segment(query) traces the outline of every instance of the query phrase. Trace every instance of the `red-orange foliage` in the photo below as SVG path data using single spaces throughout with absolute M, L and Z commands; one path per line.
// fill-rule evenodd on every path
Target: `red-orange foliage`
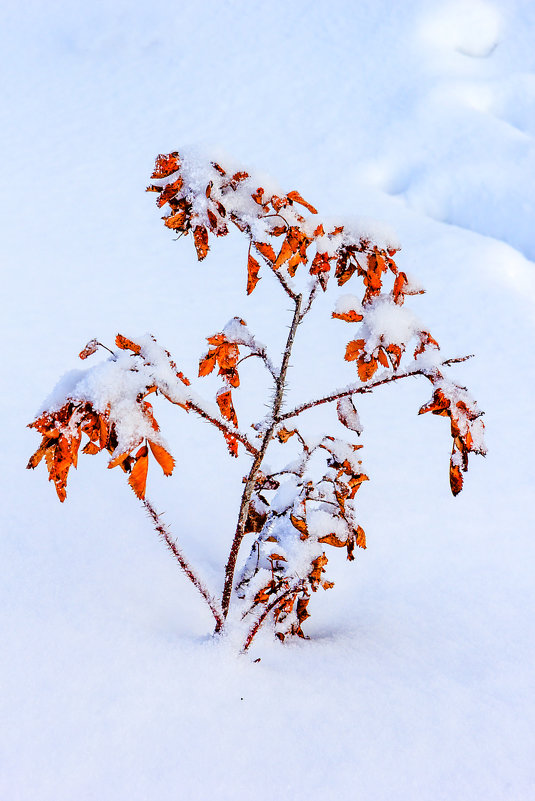
M 344 224 L 328 224 L 297 191 L 270 195 L 247 171 L 228 172 L 214 161 L 201 168 L 176 152 L 158 156 L 148 191 L 156 192 L 165 226 L 185 236 L 191 233 L 199 262 L 208 256 L 212 237 L 226 236 L 233 225 L 250 240 L 245 275 L 247 296 L 255 290 L 263 273 L 272 275 L 293 303 L 293 315 L 280 367 L 276 367 L 240 317 L 234 318 L 219 332 L 207 338 L 208 349 L 199 362 L 199 378 L 216 372 L 223 382 L 215 397 L 216 405 L 206 403 L 189 388 L 190 384 L 166 351 L 151 337 L 131 339 L 118 334 L 109 360 L 90 369 L 91 382 L 76 375 L 71 386 L 55 394 L 32 426 L 43 438 L 27 467 L 35 468 L 43 456 L 61 502 L 65 499 L 68 471 L 76 462 L 83 435 L 88 438 L 81 452 L 93 455 L 105 449 L 110 455 L 109 467 L 121 466 L 134 493 L 144 502 L 157 531 L 211 608 L 218 632 L 224 627 L 231 605 L 239 605 L 245 625 L 244 650 L 248 648 L 261 625 L 271 618 L 277 637 L 302 636 L 312 592 L 334 586 L 324 576 L 328 562 L 325 547 L 346 548 L 347 560 L 354 560 L 355 547 L 366 549 L 366 537 L 358 518 L 356 495 L 367 478 L 358 457 L 362 446 L 330 435 L 308 439 L 297 420 L 307 409 L 335 402 L 338 421 L 355 436 L 362 431 L 356 404 L 357 395 L 410 376 L 423 376 L 433 385 L 432 398 L 419 411 L 449 417 L 451 430 L 450 486 L 454 496 L 461 491 L 470 453 L 485 454 L 481 413 L 467 391 L 447 378 L 445 368 L 462 359 L 442 360 L 438 343 L 403 306 L 406 296 L 422 293 L 393 260 L 399 246 L 390 237 Z M 146 397 L 155 392 L 189 412 L 199 415 L 221 431 L 232 456 L 237 456 L 240 443 L 253 461 L 246 476 L 220 600 L 214 599 L 182 555 L 151 503 L 145 498 L 150 453 L 168 477 L 175 465 Z M 355 383 L 287 410 L 283 405 L 289 362 L 298 329 L 319 293 L 351 281 L 362 294 L 340 297 L 331 317 L 358 327 L 345 346 L 345 360 L 356 365 Z M 232 391 L 240 387 L 239 364 L 251 356 L 259 358 L 273 379 L 273 392 L 268 415 L 253 425 L 257 433 L 253 439 L 239 429 Z M 265 473 L 265 455 L 274 440 L 293 450 L 290 462 L 277 472 Z M 254 534 L 251 554 L 237 577 L 235 564 L 246 533 Z M 101 343 L 92 339 L 79 355 L 85 360 L 97 351 Z M 323 454 L 325 464 L 320 475 L 312 476 L 312 468 Z M 309 276 L 304 289 L 298 283 L 303 272 Z

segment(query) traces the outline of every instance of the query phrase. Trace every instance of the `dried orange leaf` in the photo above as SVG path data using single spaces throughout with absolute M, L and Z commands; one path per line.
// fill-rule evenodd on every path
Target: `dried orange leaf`
M 383 367 L 388 368 L 389 368 L 390 365 L 385 351 L 383 348 L 379 348 L 377 357 L 379 362 Z
M 167 217 L 163 218 L 165 226 L 173 230 L 179 230 L 183 229 L 187 214 L 182 210 Z
M 296 429 L 292 430 L 289 430 L 283 427 L 278 430 L 276 435 L 281 443 L 285 443 L 291 437 L 296 433 Z
M 454 496 L 458 495 L 461 491 L 463 486 L 463 479 L 460 467 L 456 464 L 450 463 L 450 469 L 449 474 L 451 491 Z
M 334 319 L 338 319 L 349 322 L 359 322 L 363 320 L 363 315 L 358 313 L 354 310 L 350 310 L 343 313 L 332 312 L 332 316 Z
M 358 373 L 361 381 L 365 382 L 372 378 L 378 368 L 377 360 L 373 357 L 370 358 L 370 360 L 365 360 L 364 358 L 360 357 L 357 362 Z
M 205 357 L 200 360 L 199 365 L 199 377 L 205 376 L 211 373 L 215 367 L 216 361 L 216 351 L 209 351 Z
M 349 342 L 346 347 L 345 360 L 352 361 L 358 358 L 361 352 L 364 348 L 366 343 L 364 339 L 360 339 L 358 340 L 354 340 Z
M 175 181 L 167 185 L 162 191 L 160 196 L 157 200 L 157 204 L 159 208 L 163 207 L 167 202 L 179 192 L 182 187 L 183 183 L 183 179 L 179 176 Z
M 300 533 L 300 534 L 305 535 L 305 538 L 308 537 L 308 530 L 306 520 L 295 516 L 292 513 L 290 516 L 290 520 L 292 524 Z
M 54 440 L 43 438 L 43 441 L 38 449 L 31 457 L 27 465 L 27 469 L 34 469 L 40 462 L 48 448 L 53 444 Z
M 227 390 L 218 393 L 216 400 L 222 416 L 227 420 L 237 426 L 238 424 L 236 413 L 232 401 L 231 391 Z
M 148 440 L 150 448 L 156 460 L 157 460 L 166 476 L 170 476 L 172 474 L 175 464 L 175 460 L 163 446 L 151 440 Z
M 358 526 L 356 530 L 356 545 L 362 549 L 366 549 L 366 538 L 365 533 L 361 526 Z
M 317 210 L 309 203 L 303 199 L 301 195 L 296 191 L 292 191 L 287 194 L 287 198 L 292 201 L 298 203 L 306 208 L 313 214 L 318 214 Z
M 145 494 L 148 466 L 148 450 L 147 446 L 143 446 L 136 455 L 136 460 L 129 477 L 128 482 L 131 487 L 138 498 L 144 499 Z
M 262 256 L 273 264 L 276 260 L 277 257 L 273 248 L 269 243 L 259 242 L 254 241 L 254 244 L 257 250 Z
M 335 533 L 331 533 L 327 535 L 318 539 L 318 542 L 328 544 L 337 547 L 345 547 L 347 540 L 340 540 Z
M 136 355 L 140 353 L 141 347 L 129 339 L 120 334 L 116 336 L 115 342 L 118 347 L 122 349 L 127 349 L 133 351 Z
M 167 177 L 177 170 L 179 167 L 179 156 L 178 152 L 174 152 L 167 155 L 158 155 L 155 162 L 155 168 L 151 176 L 152 179 L 159 179 Z
M 208 230 L 203 226 L 196 226 L 193 232 L 195 246 L 197 254 L 198 260 L 201 261 L 205 258 L 209 250 L 208 239 Z
M 98 348 L 100 343 L 95 339 L 90 340 L 79 354 L 79 358 L 83 360 L 87 358 L 94 353 L 95 353 Z

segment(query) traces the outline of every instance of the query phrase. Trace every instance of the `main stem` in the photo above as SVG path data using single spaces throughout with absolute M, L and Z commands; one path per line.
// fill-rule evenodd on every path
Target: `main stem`
M 222 598 L 222 608 L 223 620 L 227 617 L 233 588 L 235 568 L 239 551 L 245 532 L 245 526 L 248 514 L 251 497 L 254 487 L 256 477 L 280 419 L 280 415 L 286 383 L 286 377 L 297 328 L 302 319 L 301 315 L 302 295 L 297 295 L 295 299 L 295 309 L 283 356 L 280 372 L 276 381 L 275 394 L 272 409 L 272 421 L 265 433 L 261 446 L 254 460 L 246 480 L 240 506 L 236 530 L 225 571 L 225 580 Z M 223 623 L 218 622 L 216 626 L 216 632 L 221 630 Z

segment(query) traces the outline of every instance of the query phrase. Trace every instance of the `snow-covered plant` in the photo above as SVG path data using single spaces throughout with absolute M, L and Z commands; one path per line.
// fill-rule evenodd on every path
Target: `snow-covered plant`
M 328 222 L 296 190 L 285 194 L 265 190 L 247 171 L 227 172 L 220 164 L 174 153 L 158 156 L 148 191 L 157 192 L 157 206 L 165 209 L 164 226 L 181 235 L 191 233 L 199 262 L 208 255 L 210 234 L 224 237 L 233 225 L 248 238 L 247 295 L 256 289 L 262 268 L 279 282 L 282 293 L 291 301 L 293 313 L 282 357 L 277 363 L 240 317 L 232 318 L 222 330 L 208 337 L 208 349 L 199 362 L 200 378 L 216 370 L 223 381 L 213 403 L 204 400 L 192 387 L 170 356 L 150 335 L 129 339 L 119 334 L 106 360 L 88 369 L 72 371 L 62 379 L 31 426 L 43 436 L 41 444 L 27 465 L 34 469 L 43 457 L 61 502 L 65 499 L 68 470 L 77 466 L 78 451 L 85 435 L 82 453 L 95 454 L 105 449 L 110 455 L 108 468 L 120 467 L 176 560 L 207 602 L 219 633 L 232 625 L 241 626 L 243 649 L 247 650 L 260 627 L 269 619 L 279 640 L 293 634 L 302 637 L 311 594 L 334 585 L 326 576 L 329 547 L 344 548 L 351 561 L 356 548 L 366 548 L 365 533 L 360 525 L 356 496 L 366 477 L 359 458 L 361 425 L 355 403 L 359 395 L 408 377 L 423 376 L 432 384 L 432 398 L 418 410 L 449 418 L 453 440 L 449 473 L 452 494 L 461 492 L 469 452 L 485 454 L 481 413 L 467 391 L 447 377 L 447 367 L 468 357 L 442 360 L 438 343 L 405 306 L 405 297 L 423 292 L 396 264 L 393 256 L 400 247 L 392 236 L 368 227 Z M 244 483 L 234 535 L 229 535 L 230 545 L 220 599 L 213 596 L 185 558 L 145 492 L 150 453 L 168 476 L 176 465 L 147 399 L 153 393 L 208 422 L 224 436 L 231 456 L 246 455 L 251 461 Z M 338 297 L 331 317 L 352 326 L 344 360 L 356 363 L 355 382 L 289 408 L 284 404 L 288 370 L 299 327 L 329 283 L 340 287 L 351 281 L 354 293 Z M 252 356 L 262 361 L 272 386 L 268 414 L 252 422 L 252 436 L 239 426 L 232 393 L 239 388 L 241 363 Z M 349 432 L 349 442 L 324 433 L 314 438 L 305 434 L 299 418 L 309 409 L 330 403 Z M 265 460 L 274 442 L 291 445 L 292 458 L 273 472 Z M 85 360 L 103 345 L 92 339 L 79 355 Z M 238 559 L 245 536 L 252 544 L 248 558 Z

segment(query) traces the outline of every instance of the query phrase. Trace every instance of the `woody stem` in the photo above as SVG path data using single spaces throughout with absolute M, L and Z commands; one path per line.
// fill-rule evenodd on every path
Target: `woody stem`
M 192 569 L 164 524 L 160 516 L 150 501 L 144 498 L 142 502 L 150 517 L 157 533 L 178 562 L 181 568 L 186 575 L 203 597 L 210 609 L 216 621 L 216 626 L 221 626 L 223 622 L 222 614 L 215 600 L 210 594 L 202 582 Z
M 280 371 L 276 380 L 275 393 L 273 402 L 271 423 L 264 435 L 261 446 L 254 459 L 245 483 L 240 506 L 236 530 L 227 562 L 225 573 L 225 579 L 222 598 L 222 606 L 223 620 L 227 617 L 232 593 L 236 563 L 240 547 L 245 534 L 245 525 L 247 520 L 250 502 L 257 474 L 263 461 L 266 452 L 281 418 L 280 413 L 282 405 L 288 368 L 297 328 L 301 320 L 302 295 L 297 295 L 295 299 L 295 309 L 284 352 Z M 221 630 L 223 622 L 216 624 L 216 632 Z

